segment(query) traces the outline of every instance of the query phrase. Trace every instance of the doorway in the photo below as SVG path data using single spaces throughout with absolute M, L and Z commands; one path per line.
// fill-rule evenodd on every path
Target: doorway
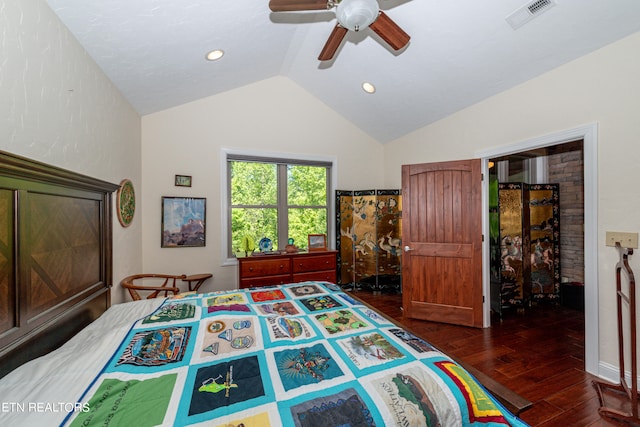
M 584 219 L 584 194 L 583 141 L 580 140 L 513 154 L 489 160 L 490 202 L 490 216 L 491 226 L 489 239 L 491 255 L 490 288 L 491 313 L 494 320 L 525 313 L 529 323 L 541 312 L 536 309 L 544 305 L 552 307 L 562 306 L 584 312 L 584 232 L 582 226 Z
M 597 124 L 592 124 L 490 150 L 481 151 L 475 155 L 483 160 L 483 176 L 489 176 L 489 161 L 520 153 L 528 152 L 582 140 L 583 144 L 584 174 L 584 238 L 583 242 L 584 252 L 584 302 L 585 324 L 585 371 L 599 376 L 598 301 L 598 296 L 597 238 Z M 489 239 L 485 239 L 483 253 L 484 276 L 483 281 L 483 291 L 488 302 L 491 294 L 490 287 L 490 250 Z M 488 179 L 483 181 L 483 222 L 484 226 L 483 234 L 488 236 L 490 232 L 489 221 L 489 184 Z M 490 304 L 486 303 L 484 311 L 485 326 L 489 326 L 491 322 L 490 313 Z

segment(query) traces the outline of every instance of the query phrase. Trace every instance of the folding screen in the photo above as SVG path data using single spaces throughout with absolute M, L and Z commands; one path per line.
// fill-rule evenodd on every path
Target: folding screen
M 375 190 L 349 191 L 337 190 L 336 195 L 336 244 L 338 252 L 338 283 L 346 287 L 366 287 L 376 291 L 388 291 L 397 292 L 401 291 L 401 257 L 402 253 L 401 236 L 401 197 L 400 190 Z

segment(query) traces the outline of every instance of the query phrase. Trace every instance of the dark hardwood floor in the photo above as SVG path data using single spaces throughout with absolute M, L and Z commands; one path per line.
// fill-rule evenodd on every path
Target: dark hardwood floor
M 403 318 L 401 294 L 376 294 L 362 289 L 352 293 L 451 356 L 479 370 L 533 403 L 532 407 L 521 413 L 520 418 L 534 427 L 567 426 L 577 427 L 584 426 L 629 426 L 630 424 L 599 416 L 599 400 L 592 382 L 596 377 L 584 371 L 584 317 L 582 312 L 559 306 L 538 306 L 524 312 L 508 312 L 501 320 L 494 320 L 491 328 L 478 329 Z

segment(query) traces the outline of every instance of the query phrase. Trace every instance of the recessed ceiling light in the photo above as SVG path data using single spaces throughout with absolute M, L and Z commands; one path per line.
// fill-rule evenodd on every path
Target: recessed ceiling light
M 371 94 L 375 93 L 376 89 L 374 85 L 372 83 L 368 82 L 364 82 L 362 85 L 362 89 L 366 92 L 370 94 Z
M 218 49 L 210 51 L 206 56 L 206 59 L 210 61 L 214 61 L 219 59 L 224 55 L 224 51 L 219 49 Z

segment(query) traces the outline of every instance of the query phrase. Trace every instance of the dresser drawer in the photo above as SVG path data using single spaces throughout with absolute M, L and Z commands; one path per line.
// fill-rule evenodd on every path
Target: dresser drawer
M 307 256 L 295 258 L 293 260 L 293 274 L 297 273 L 317 271 L 328 270 L 336 270 L 336 258 L 335 254 L 329 254 L 327 255 Z
M 324 281 L 334 283 L 336 282 L 336 270 L 328 270 L 326 271 L 322 271 L 303 273 L 298 273 L 293 275 L 293 282 L 295 283 L 309 281 Z
M 240 288 L 243 289 L 247 288 L 269 286 L 283 284 L 291 282 L 291 276 L 287 274 L 283 275 L 267 276 L 262 277 L 248 278 L 244 278 L 240 280 Z
M 290 260 L 286 258 L 272 259 L 265 259 L 264 258 L 257 260 L 245 260 L 240 263 L 240 277 L 245 278 L 278 275 L 283 275 L 290 274 Z

